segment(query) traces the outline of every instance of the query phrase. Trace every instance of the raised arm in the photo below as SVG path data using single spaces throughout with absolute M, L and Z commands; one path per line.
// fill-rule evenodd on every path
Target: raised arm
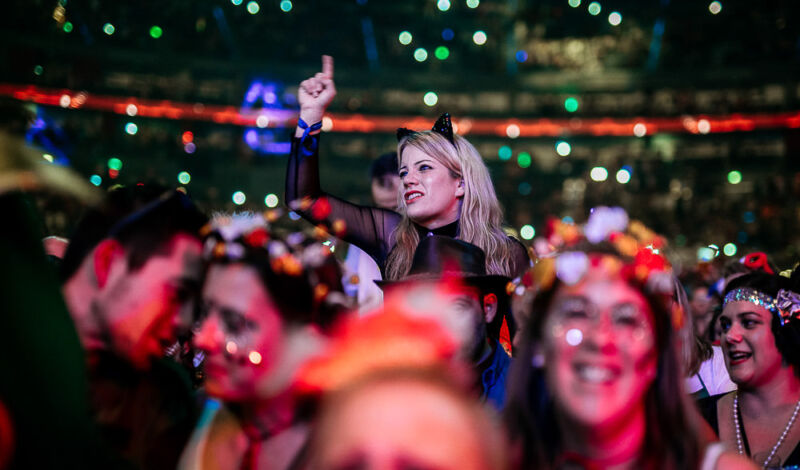
M 320 183 L 318 151 L 322 116 L 336 93 L 333 78 L 333 59 L 329 56 L 322 56 L 322 71 L 301 83 L 298 92 L 300 115 L 292 146 L 287 169 L 285 199 L 290 207 L 312 223 L 325 225 L 331 233 L 357 246 L 374 258 L 383 269 L 385 259 L 393 243 L 390 239 L 392 232 L 401 218 L 397 213 L 377 208 L 360 206 L 329 195 L 322 191 Z

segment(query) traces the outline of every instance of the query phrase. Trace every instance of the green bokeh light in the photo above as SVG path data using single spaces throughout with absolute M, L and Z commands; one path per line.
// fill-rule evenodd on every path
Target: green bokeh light
M 569 97 L 564 101 L 564 106 L 567 111 L 571 113 L 577 111 L 579 107 L 579 103 L 577 99 L 574 97 Z
M 531 166 L 532 160 L 530 153 L 526 152 L 522 152 L 518 155 L 517 160 L 517 162 L 520 168 L 527 168 Z

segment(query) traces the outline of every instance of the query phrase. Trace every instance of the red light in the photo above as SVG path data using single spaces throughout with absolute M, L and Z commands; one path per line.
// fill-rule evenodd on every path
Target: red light
M 119 170 L 111 169 L 109 169 L 108 173 L 110 178 L 112 179 L 116 179 L 119 175 Z
M 192 132 L 190 131 L 185 131 L 182 135 L 182 140 L 184 144 L 186 144 L 192 142 L 194 137 Z

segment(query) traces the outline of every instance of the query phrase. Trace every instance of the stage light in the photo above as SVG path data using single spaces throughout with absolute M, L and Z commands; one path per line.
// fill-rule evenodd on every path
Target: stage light
M 715 15 L 721 12 L 722 8 L 722 3 L 718 1 L 714 1 L 709 4 L 708 10 L 709 8 L 710 13 Z
M 263 115 L 259 115 L 256 119 L 256 126 L 260 128 L 266 128 L 269 124 L 269 119 L 267 116 Z
M 535 235 L 535 231 L 534 227 L 528 224 L 525 225 L 520 228 L 520 235 L 523 239 L 528 240 L 529 240 L 533 239 Z
M 510 159 L 512 155 L 512 149 L 508 146 L 504 145 L 499 148 L 498 152 L 498 156 L 501 160 L 506 161 Z
M 425 48 L 417 48 L 414 53 L 414 58 L 419 62 L 423 62 L 428 59 L 428 54 Z
M 289 0 L 282 0 L 280 3 L 280 9 L 284 12 L 289 12 L 292 10 L 293 6 L 292 2 Z
M 638 123 L 634 125 L 633 130 L 633 134 L 637 137 L 642 137 L 646 135 L 647 133 L 647 128 L 645 124 L 641 123 Z
M 279 202 L 278 196 L 272 193 L 271 193 L 267 195 L 266 196 L 264 201 L 266 206 L 270 208 L 273 208 L 277 206 Z
M 90 176 L 89 181 L 95 186 L 100 186 L 102 183 L 102 177 L 96 174 Z
M 134 104 L 129 104 L 126 108 L 126 114 L 131 117 L 135 116 L 138 112 L 138 107 Z
M 73 28 L 73 24 L 71 22 L 67 21 L 68 22 L 65 22 L 62 28 L 64 32 L 68 33 L 72 32 Z
M 518 138 L 520 134 L 520 129 L 518 125 L 514 124 L 509 124 L 506 129 L 506 132 L 507 136 L 513 139 Z
M 697 257 L 698 261 L 708 262 L 714 259 L 716 255 L 715 250 L 707 246 L 698 248 L 697 253 Z
M 618 12 L 615 11 L 608 15 L 608 21 L 612 26 L 618 26 L 622 21 L 622 15 Z
M 260 9 L 260 5 L 255 1 L 251 1 L 247 3 L 247 10 L 249 13 L 254 15 L 258 13 Z
M 103 27 L 103 32 L 109 36 L 114 34 L 115 30 L 115 28 L 113 24 L 109 23 L 105 23 Z
M 196 150 L 196 146 L 193 142 L 189 142 L 184 145 L 184 149 L 185 153 L 189 154 L 193 154 Z
M 241 205 L 245 203 L 246 199 L 246 195 L 241 191 L 237 191 L 233 193 L 232 197 L 232 201 L 237 205 Z
M 184 185 L 189 184 L 191 180 L 191 176 L 187 171 L 183 171 L 178 174 L 177 178 L 180 183 Z
M 581 2 L 581 0 L 568 0 L 568 3 L 570 7 L 576 8 L 580 6 Z
M 607 169 L 601 166 L 598 166 L 591 169 L 590 174 L 590 178 L 594 181 L 599 182 L 606 181 L 608 177 L 608 173 Z
M 442 32 L 442 38 L 446 41 L 451 41 L 454 37 L 454 31 L 450 28 L 445 28 Z
M 400 33 L 398 38 L 399 42 L 403 45 L 407 45 L 411 43 L 413 38 L 412 34 L 408 31 L 404 31 Z
M 478 30 L 480 31 L 476 31 L 473 35 L 473 42 L 477 45 L 483 45 L 486 43 L 487 39 L 487 34 L 483 31 Z
M 518 155 L 517 160 L 518 166 L 521 168 L 527 168 L 531 166 L 532 160 L 530 153 L 526 152 L 522 152 Z
M 426 105 L 431 107 L 436 105 L 438 101 L 438 97 L 436 93 L 434 92 L 428 92 L 424 94 L 423 100 Z
M 469 8 L 474 9 L 478 7 L 480 3 L 480 0 L 466 0 L 466 4 Z
M 742 176 L 741 172 L 735 170 L 728 172 L 727 178 L 728 182 L 735 185 L 740 183 L 742 180 Z
M 130 135 L 135 135 L 138 131 L 138 127 L 135 123 L 131 122 L 128 122 L 125 126 L 125 132 Z
M 151 27 L 149 32 L 151 37 L 155 39 L 157 39 L 161 37 L 163 33 L 163 32 L 162 28 L 156 25 L 155 25 Z
M 107 164 L 108 168 L 114 170 L 118 171 L 121 170 L 122 166 L 122 162 L 119 158 L 113 157 L 108 160 Z
M 588 7 L 588 11 L 591 15 L 596 16 L 601 12 L 601 7 L 600 3 L 596 2 L 591 2 Z
M 728 243 L 724 245 L 723 249 L 723 253 L 727 256 L 731 257 L 737 254 L 737 246 L 733 243 Z
M 520 50 L 515 55 L 517 61 L 521 63 L 525 63 L 528 59 L 528 55 L 526 51 Z
M 618 183 L 622 184 L 626 184 L 630 181 L 631 177 L 631 175 L 630 171 L 624 168 L 621 169 L 616 172 L 616 179 Z
M 446 11 L 450 9 L 451 5 L 450 1 L 448 0 L 438 0 L 437 4 L 437 8 L 441 11 Z
M 708 120 L 704 119 L 700 119 L 697 123 L 697 129 L 699 133 L 703 134 L 707 134 L 709 133 L 711 128 L 710 123 Z
M 435 49 L 435 55 L 437 59 L 442 60 L 446 60 L 449 56 L 450 52 L 448 48 L 445 46 L 440 46 Z
M 566 110 L 567 111 L 571 113 L 575 112 L 577 111 L 579 107 L 579 103 L 577 99 L 573 97 L 569 97 L 565 99 L 564 106 Z
M 241 5 L 243 1 L 244 0 L 231 0 L 231 3 L 236 6 Z
M 64 108 L 66 108 L 70 106 L 71 102 L 71 98 L 69 95 L 65 94 L 60 97 L 59 101 L 59 105 Z
M 560 141 L 556 143 L 555 148 L 558 155 L 563 156 L 568 156 L 571 152 L 571 148 L 570 144 L 564 141 Z

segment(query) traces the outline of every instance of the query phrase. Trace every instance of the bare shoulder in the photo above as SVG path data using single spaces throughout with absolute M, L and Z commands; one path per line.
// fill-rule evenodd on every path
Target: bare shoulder
M 715 468 L 719 470 L 755 470 L 759 468 L 750 460 L 738 454 L 730 452 L 725 452 L 720 455 Z

